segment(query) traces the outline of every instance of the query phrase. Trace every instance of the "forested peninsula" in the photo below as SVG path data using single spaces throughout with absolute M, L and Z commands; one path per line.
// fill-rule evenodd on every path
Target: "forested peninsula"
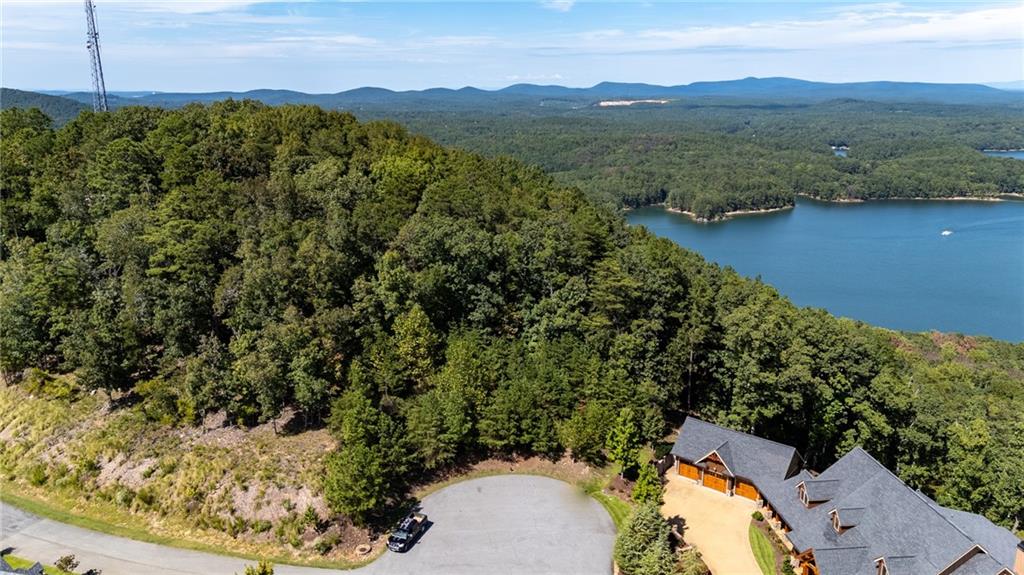
M 617 455 L 605 450 L 611 428 L 631 430 L 643 444 L 657 444 L 687 414 L 794 445 L 814 469 L 860 444 L 910 485 L 947 504 L 1019 530 L 1024 514 L 1024 346 L 975 337 L 893 332 L 791 304 L 771 287 L 706 262 L 698 255 L 625 223 L 620 216 L 567 182 L 607 179 L 607 191 L 652 178 L 627 205 L 661 199 L 660 170 L 606 170 L 642 145 L 649 160 L 678 156 L 751 189 L 741 197 L 775 202 L 756 182 L 790 181 L 772 170 L 785 157 L 822 186 L 837 172 L 866 183 L 903 165 L 949 167 L 944 153 L 912 152 L 885 161 L 884 145 L 860 147 L 863 159 L 842 160 L 816 150 L 767 152 L 748 135 L 616 136 L 576 149 L 566 144 L 593 132 L 552 131 L 534 150 L 568 150 L 548 163 L 594 151 L 595 165 L 577 173 L 570 165 L 553 177 L 520 162 L 445 148 L 389 122 L 359 122 L 350 114 L 316 108 L 230 101 L 171 110 L 130 106 L 110 113 L 85 112 L 56 131 L 38 110 L 1 112 L 3 251 L 0 260 L 0 472 L 4 496 L 95 503 L 114 517 L 150 516 L 155 529 L 181 523 L 193 533 L 222 533 L 224 550 L 257 543 L 325 557 L 365 526 L 383 525 L 415 486 L 487 457 L 566 457 L 598 467 Z M 969 156 L 983 192 L 1021 183 L 1015 164 Z M 705 161 L 678 147 L 680 143 L 730 152 Z M 670 202 L 710 202 L 682 187 L 672 193 Z M 504 140 L 521 143 L 535 136 L 510 130 Z M 781 122 L 772 138 L 786 138 Z

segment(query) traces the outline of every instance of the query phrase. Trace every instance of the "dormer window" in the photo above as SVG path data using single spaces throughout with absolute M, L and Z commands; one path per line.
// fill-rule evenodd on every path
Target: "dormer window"
M 816 505 L 832 500 L 836 495 L 840 486 L 839 480 L 823 479 L 810 479 L 801 482 L 797 485 L 799 497 L 806 507 L 810 508 Z
M 833 526 L 837 533 L 842 533 L 858 525 L 863 520 L 864 514 L 868 511 L 862 507 L 844 507 L 842 508 L 836 508 L 830 511 Z
M 885 563 L 884 558 L 879 558 L 876 562 L 877 571 L 876 575 L 888 575 L 888 571 Z

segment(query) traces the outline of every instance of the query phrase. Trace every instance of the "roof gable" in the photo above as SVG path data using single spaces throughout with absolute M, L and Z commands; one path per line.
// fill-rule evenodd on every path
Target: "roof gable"
M 994 558 L 1002 564 L 1008 566 L 1012 566 L 1019 541 L 1013 533 L 993 523 L 981 515 L 940 506 L 932 500 L 921 494 L 924 499 L 983 548 Z
M 850 528 L 858 525 L 867 509 L 863 507 L 845 507 L 835 509 L 839 521 L 839 525 L 844 528 Z
M 729 475 L 735 475 L 732 471 L 730 462 L 733 462 L 732 452 L 727 441 L 716 448 L 698 460 L 694 463 L 701 463 L 707 461 L 719 463 L 724 466 Z
M 804 482 L 804 487 L 809 502 L 822 502 L 831 500 L 837 493 L 841 485 L 840 480 L 830 479 L 812 479 Z
M 756 485 L 785 479 L 795 460 L 799 458 L 795 448 L 759 437 L 711 424 L 692 417 L 686 418 L 671 452 L 675 456 L 694 463 L 701 461 L 712 453 L 716 453 L 731 474 L 753 481 Z
M 813 550 L 822 575 L 875 575 L 875 560 L 884 560 L 891 575 L 927 573 L 951 575 L 995 575 L 1010 571 L 1018 540 L 1012 533 L 975 514 L 945 508 L 911 488 L 860 447 L 854 448 L 816 477 L 804 470 L 790 476 L 792 466 L 800 460 L 794 448 L 687 417 L 671 453 L 694 464 L 714 454 L 735 475 L 752 481 L 792 530 L 788 536 L 798 551 Z M 827 505 L 805 506 L 798 496 L 797 485 L 803 485 L 811 502 L 830 501 Z M 837 514 L 841 529 L 837 531 L 833 524 L 832 513 Z
M 967 531 L 952 521 L 940 506 L 909 487 L 863 450 L 856 449 L 807 484 L 825 479 L 832 482 L 832 505 L 809 509 L 790 535 L 791 541 L 800 549 L 814 549 L 816 558 L 820 549 L 867 547 L 872 558 L 883 558 L 891 575 L 903 573 L 937 573 L 947 571 L 959 575 L 996 575 L 1002 567 L 997 559 L 1002 554 L 1013 552 L 1014 541 L 1000 542 L 1001 551 L 990 555 Z M 841 524 L 847 523 L 844 517 L 850 517 L 854 525 L 838 534 L 831 523 L 831 511 L 838 513 Z M 993 526 L 1015 541 L 1015 537 L 1004 529 Z M 822 575 L 842 572 L 821 570 Z M 974 523 L 984 519 L 967 513 L 975 518 Z M 984 550 L 975 558 L 976 548 Z

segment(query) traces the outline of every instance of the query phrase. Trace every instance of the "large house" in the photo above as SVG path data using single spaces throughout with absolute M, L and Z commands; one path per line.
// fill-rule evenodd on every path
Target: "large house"
M 1014 534 L 979 515 L 943 507 L 919 491 L 910 488 L 863 449 L 855 448 L 818 475 L 802 468 L 802 459 L 793 447 L 718 426 L 688 416 L 671 451 L 679 475 L 726 494 L 758 501 L 765 515 L 792 551 L 804 575 L 1024 575 L 1024 545 Z

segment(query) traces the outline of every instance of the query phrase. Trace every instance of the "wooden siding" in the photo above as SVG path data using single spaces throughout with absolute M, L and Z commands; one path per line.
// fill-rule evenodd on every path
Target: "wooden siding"
M 689 464 L 684 462 L 680 462 L 678 468 L 679 475 L 685 477 L 696 480 L 699 479 L 699 469 L 694 465 Z
M 710 488 L 726 493 L 728 487 L 728 483 L 726 478 L 706 471 L 703 478 L 703 485 Z
M 735 495 L 741 496 L 756 501 L 758 498 L 758 492 L 754 485 L 748 482 L 741 480 L 737 480 L 735 490 Z
M 705 459 L 705 461 L 709 461 L 714 462 L 720 464 L 724 464 L 724 463 L 718 455 L 717 453 L 711 452 Z
M 813 550 L 809 549 L 808 550 L 796 556 L 796 557 L 799 562 L 799 569 L 798 573 L 802 575 L 820 575 L 820 572 L 813 554 Z

